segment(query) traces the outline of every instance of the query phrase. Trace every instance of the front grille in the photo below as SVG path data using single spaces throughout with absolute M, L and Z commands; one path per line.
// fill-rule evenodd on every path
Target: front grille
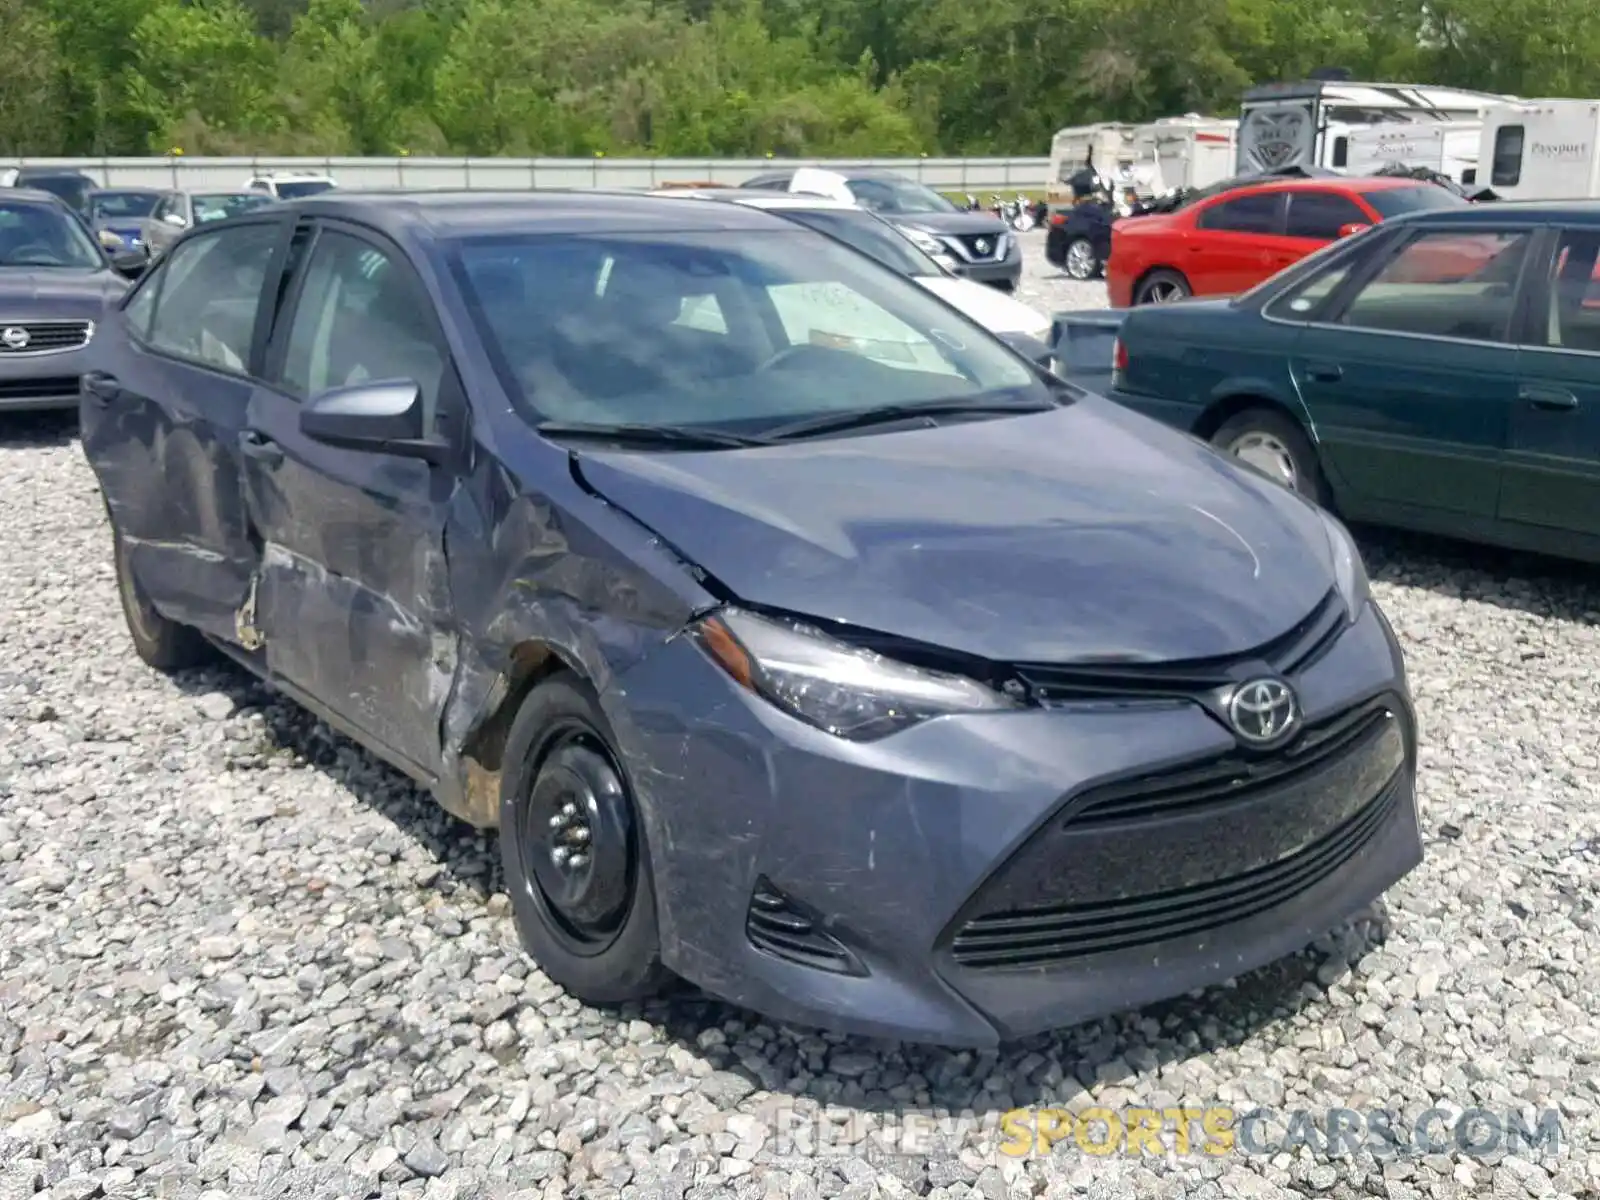
M 1009 235 L 1003 233 L 983 234 L 955 235 L 953 239 L 964 258 L 972 262 L 983 263 L 999 261 L 1005 258 L 1009 248 Z M 980 250 L 980 244 L 988 248 Z
M 89 321 L 44 321 L 40 322 L 0 322 L 0 357 L 59 352 L 80 348 L 89 342 L 93 327 Z
M 1311 667 L 1334 644 L 1346 623 L 1346 607 L 1336 588 L 1328 592 L 1310 614 L 1289 631 L 1265 645 L 1240 655 L 1164 663 L 1114 662 L 1070 664 L 1017 664 L 1016 673 L 1042 703 L 1064 703 L 1087 700 L 1132 699 L 1188 699 L 1235 682 L 1237 668 L 1246 663 L 1288 678 Z
M 845 975 L 866 975 L 866 970 L 858 958 L 833 935 L 823 930 L 820 915 L 784 894 L 763 876 L 757 883 L 748 910 L 746 932 L 751 943 L 764 952 L 798 965 Z
M 1079 827 L 1167 817 L 1179 813 L 1248 801 L 1328 768 L 1378 734 L 1393 715 L 1387 703 L 1379 701 L 1306 728 L 1290 745 L 1267 756 L 1229 753 L 1204 762 L 1164 772 L 1119 781 L 1085 793 L 1073 807 L 1066 824 Z
M 26 400 L 68 398 L 77 396 L 79 392 L 79 379 L 75 376 L 64 376 L 17 380 L 0 380 L 0 405 L 9 400 Z
M 1400 788 L 1393 783 L 1372 802 L 1332 832 L 1291 856 L 1234 877 L 1181 889 L 1104 903 L 1056 906 L 991 914 L 965 922 L 953 941 L 951 955 L 958 964 L 971 969 L 984 970 L 1051 967 L 1089 956 L 1129 950 L 1226 926 L 1270 910 L 1330 877 L 1369 843 L 1399 802 Z

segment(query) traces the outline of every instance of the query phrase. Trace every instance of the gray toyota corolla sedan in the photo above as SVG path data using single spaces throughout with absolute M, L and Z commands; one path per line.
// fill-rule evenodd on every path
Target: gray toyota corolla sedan
M 143 255 L 111 256 L 60 198 L 45 192 L 19 189 L 0 192 L 0 411 L 76 408 L 85 354 L 106 305 L 126 291 L 128 275 L 137 275 L 144 267 Z
M 986 1045 L 1215 983 L 1300 948 L 1370 902 L 1419 862 L 1415 730 L 1401 655 L 1343 526 L 1301 498 L 1185 436 L 1052 378 L 915 283 L 824 236 L 746 206 L 608 194 L 331 194 L 202 226 L 185 235 L 108 319 L 83 387 L 83 445 L 109 504 L 116 571 L 134 645 L 150 665 L 177 670 L 219 650 L 417 779 L 464 821 L 496 827 L 521 937 L 548 977 L 597 1004 L 650 995 L 674 974 L 774 1018 L 945 1044 Z

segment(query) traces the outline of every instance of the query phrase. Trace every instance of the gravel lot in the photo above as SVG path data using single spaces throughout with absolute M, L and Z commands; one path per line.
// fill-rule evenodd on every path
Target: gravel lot
M 1271 1196 L 1503 1197 L 1600 1194 L 1600 1144 L 1588 1125 L 1600 1086 L 1600 984 L 1593 898 L 1599 877 L 1600 590 L 1594 573 L 1402 538 L 1367 539 L 1376 592 L 1407 645 L 1425 738 L 1421 790 L 1429 861 L 1371 914 L 1298 957 L 1204 995 L 982 1056 L 884 1045 L 776 1027 L 692 995 L 618 1017 L 586 1009 L 562 997 L 519 953 L 490 844 L 449 821 L 403 780 L 230 669 L 163 679 L 136 662 L 116 602 L 101 502 L 66 422 L 12 417 L 0 426 L 0 1196 L 307 1196 L 750 1197 Z M 1560 1154 L 1442 1151 L 1392 1161 L 1313 1154 L 1091 1158 L 1068 1143 L 1046 1158 L 997 1155 L 997 1115 L 1013 1106 L 1085 1104 L 1389 1108 L 1410 1122 L 1426 1109 L 1560 1109 Z M 767 1115 L 776 1103 L 875 1115 L 910 1107 L 977 1114 L 922 1153 L 885 1155 L 848 1126 L 818 1155 L 777 1138 Z M 1103 304 L 1103 288 L 1059 279 L 1032 235 L 1025 298 L 1052 310 Z

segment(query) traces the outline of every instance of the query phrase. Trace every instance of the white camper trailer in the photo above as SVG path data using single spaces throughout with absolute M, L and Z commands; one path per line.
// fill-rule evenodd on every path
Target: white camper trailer
M 1228 178 L 1234 174 L 1238 120 L 1216 119 L 1189 114 L 1183 117 L 1165 118 L 1140 128 L 1135 135 L 1135 146 L 1139 160 L 1153 162 L 1155 169 L 1151 189 L 1158 194 L 1175 189 L 1203 188 Z
M 1504 199 L 1515 200 L 1600 198 L 1600 101 L 1555 98 L 1531 100 L 1493 106 L 1486 112 L 1481 133 L 1479 183 Z
M 1501 95 L 1456 89 L 1407 84 L 1314 80 L 1266 85 L 1250 89 L 1243 97 L 1238 135 L 1236 167 L 1239 174 L 1279 170 L 1293 166 L 1345 169 L 1348 163 L 1350 134 L 1359 129 L 1382 125 L 1477 121 L 1488 106 L 1512 99 Z
M 1462 121 L 1387 123 L 1354 129 L 1348 134 L 1348 155 L 1344 170 L 1353 175 L 1367 175 L 1394 164 L 1426 168 L 1470 187 L 1476 183 L 1482 121 Z
M 1110 179 L 1119 190 L 1131 186 L 1143 196 L 1153 192 L 1154 161 L 1148 158 L 1142 159 L 1136 141 L 1139 126 L 1122 123 L 1102 123 L 1094 125 L 1061 129 L 1052 140 L 1050 176 L 1047 185 L 1047 201 L 1051 204 L 1071 204 L 1073 197 L 1068 184 L 1073 175 L 1089 166 Z

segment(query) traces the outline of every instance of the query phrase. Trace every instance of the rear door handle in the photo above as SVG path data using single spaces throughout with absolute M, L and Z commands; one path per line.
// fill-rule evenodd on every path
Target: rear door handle
M 1530 404 L 1536 408 L 1553 411 L 1572 411 L 1579 407 L 1578 397 L 1572 392 L 1564 388 L 1536 386 L 1531 385 L 1522 387 L 1519 393 L 1519 399 Z
M 284 459 L 284 449 L 276 442 L 265 435 L 253 430 L 246 430 L 240 436 L 241 451 L 248 457 L 269 466 L 275 466 Z
M 1343 376 L 1342 368 L 1339 364 L 1318 363 L 1308 365 L 1306 371 L 1308 379 L 1319 382 L 1339 382 Z
M 81 390 L 98 406 L 103 407 L 117 397 L 120 393 L 120 385 L 115 377 L 107 373 L 99 371 L 93 371 L 84 374 L 81 378 Z

